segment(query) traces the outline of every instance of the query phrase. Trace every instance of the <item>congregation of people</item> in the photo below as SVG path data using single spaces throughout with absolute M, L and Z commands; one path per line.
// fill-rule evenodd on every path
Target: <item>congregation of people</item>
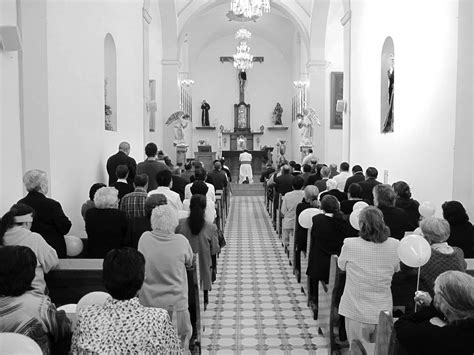
M 388 185 L 378 180 L 378 169 L 369 166 L 365 171 L 359 164 L 351 166 L 346 162 L 339 164 L 318 164 L 316 156 L 311 150 L 300 165 L 294 161 L 281 161 L 277 169 L 269 164 L 263 171 L 260 180 L 264 184 L 268 209 L 277 233 L 281 233 L 281 241 L 298 281 L 304 273 L 308 278 L 309 305 L 313 312 L 314 318 L 318 318 L 318 290 L 328 288 L 331 256 L 338 255 L 337 267 L 345 274 L 345 282 L 338 307 L 341 340 L 374 343 L 380 312 L 398 309 L 403 313 L 394 325 L 401 353 L 416 354 L 473 354 L 474 348 L 474 278 L 466 272 L 466 259 L 474 258 L 474 231 L 464 206 L 458 201 L 447 201 L 440 206 L 443 218 L 434 217 L 435 207 L 428 203 L 432 209 L 429 214 L 423 210 L 424 205 L 412 197 L 410 187 L 404 180 Z M 430 245 L 431 255 L 426 263 L 419 269 L 407 266 L 400 259 L 398 251 L 401 239 L 410 234 L 421 235 Z M 310 230 L 301 225 L 299 218 L 303 211 L 314 208 Z M 302 258 L 307 260 L 307 269 L 302 269 Z
M 26 171 L 23 181 L 28 194 L 5 213 L 0 223 L 0 332 L 19 333 L 30 337 L 38 344 L 44 354 L 83 353 L 150 353 L 170 354 L 187 352 L 196 336 L 188 307 L 189 301 L 187 268 L 192 267 L 197 253 L 201 288 L 204 293 L 204 308 L 217 273 L 217 256 L 223 243 L 222 231 L 218 227 L 217 218 L 222 218 L 216 210 L 216 191 L 225 189 L 229 183 L 230 172 L 222 160 L 214 161 L 214 170 L 208 175 L 201 162 L 187 163 L 183 166 L 174 166 L 169 158 L 152 143 L 145 146 L 146 159 L 138 164 L 130 155 L 130 144 L 121 142 L 117 153 L 107 160 L 108 184 L 94 181 L 89 191 L 88 200 L 78 207 L 84 220 L 87 238 L 83 239 L 85 246 L 79 258 L 103 259 L 103 283 L 110 296 L 103 304 L 90 305 L 78 312 L 74 328 L 63 310 L 58 310 L 49 297 L 45 274 L 57 267 L 60 259 L 68 257 L 67 235 L 72 226 L 59 202 L 47 197 L 49 180 L 43 170 Z

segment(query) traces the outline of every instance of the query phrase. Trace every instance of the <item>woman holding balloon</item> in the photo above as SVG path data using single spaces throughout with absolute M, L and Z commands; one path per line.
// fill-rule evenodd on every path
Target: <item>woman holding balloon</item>
M 375 207 L 370 206 L 358 211 L 358 219 L 359 238 L 345 238 L 338 262 L 339 267 L 346 272 L 346 282 L 338 313 L 345 317 L 345 325 L 349 344 L 355 339 L 366 342 L 375 342 L 375 334 L 380 312 L 386 310 L 392 310 L 393 305 L 390 287 L 393 275 L 399 268 L 399 258 L 397 252 L 399 241 L 389 237 L 391 231 L 384 223 L 382 212 Z

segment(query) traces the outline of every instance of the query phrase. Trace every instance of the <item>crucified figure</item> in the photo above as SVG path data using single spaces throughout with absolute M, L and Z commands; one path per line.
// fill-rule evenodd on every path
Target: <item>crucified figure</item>
M 247 78 L 246 72 L 244 71 L 239 71 L 238 77 L 239 79 L 239 102 L 245 102 L 245 100 L 244 91 Z

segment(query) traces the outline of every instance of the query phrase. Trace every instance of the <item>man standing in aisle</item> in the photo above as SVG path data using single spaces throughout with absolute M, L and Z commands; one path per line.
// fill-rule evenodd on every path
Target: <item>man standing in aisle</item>
M 239 179 L 239 183 L 253 183 L 253 173 L 251 164 L 252 162 L 252 156 L 248 151 L 247 149 L 244 149 L 243 153 L 241 153 L 239 157 L 240 165 Z
M 157 174 L 161 171 L 165 170 L 169 170 L 168 166 L 161 160 L 157 160 L 157 155 L 158 149 L 155 143 L 150 142 L 145 147 L 145 153 L 147 157 L 145 161 L 139 163 L 137 167 L 137 174 L 146 174 L 148 177 L 148 182 L 147 193 L 157 188 L 158 186 L 156 179 Z
M 117 166 L 122 165 L 126 165 L 129 170 L 129 174 L 127 178 L 127 182 L 131 185 L 133 185 L 134 178 L 136 174 L 136 162 L 133 158 L 129 157 L 130 151 L 130 144 L 127 142 L 121 142 L 119 145 L 119 151 L 115 154 L 108 158 L 106 166 L 107 171 L 109 176 L 109 180 L 108 185 L 113 186 L 117 180 L 116 174 L 116 170 Z

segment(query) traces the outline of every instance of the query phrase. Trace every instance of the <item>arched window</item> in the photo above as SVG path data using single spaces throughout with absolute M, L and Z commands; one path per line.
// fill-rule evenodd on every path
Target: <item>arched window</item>
M 104 94 L 105 116 L 105 129 L 111 131 L 117 131 L 117 93 L 116 48 L 112 35 L 109 33 L 105 36 L 104 43 Z
M 390 133 L 394 131 L 394 57 L 394 45 L 391 37 L 387 37 L 384 42 L 381 55 L 381 133 Z

